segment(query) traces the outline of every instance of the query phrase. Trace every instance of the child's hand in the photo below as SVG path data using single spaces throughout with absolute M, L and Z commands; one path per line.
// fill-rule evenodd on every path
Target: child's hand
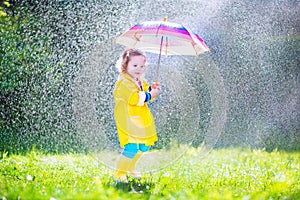
M 151 98 L 153 98 L 157 97 L 161 89 L 161 87 L 159 83 L 157 82 L 156 82 L 151 85 L 151 89 L 150 94 L 151 94 Z
M 156 89 L 160 90 L 161 88 L 160 84 L 157 82 L 155 82 L 151 85 L 151 89 Z

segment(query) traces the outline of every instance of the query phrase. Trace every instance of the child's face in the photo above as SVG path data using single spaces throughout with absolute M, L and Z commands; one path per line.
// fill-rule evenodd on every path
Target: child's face
M 138 55 L 140 56 L 132 56 L 129 61 L 127 66 L 126 73 L 130 75 L 131 77 L 135 79 L 139 79 L 141 75 L 145 72 L 146 68 L 145 63 L 146 65 L 146 60 L 144 56 L 142 55 Z

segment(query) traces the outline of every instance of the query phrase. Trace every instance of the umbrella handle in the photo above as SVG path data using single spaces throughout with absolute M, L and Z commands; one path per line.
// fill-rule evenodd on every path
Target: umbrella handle
M 156 72 L 156 85 L 158 82 L 159 71 L 161 56 L 162 47 L 163 41 L 163 36 L 161 36 L 160 49 L 160 51 L 158 61 Z M 167 17 L 164 17 L 164 20 L 162 21 L 166 22 L 167 21 Z M 158 34 L 158 29 L 157 32 Z
M 162 47 L 163 41 L 163 35 L 161 38 L 160 49 L 160 51 L 158 61 L 156 72 L 156 82 L 158 82 L 159 71 L 161 56 Z

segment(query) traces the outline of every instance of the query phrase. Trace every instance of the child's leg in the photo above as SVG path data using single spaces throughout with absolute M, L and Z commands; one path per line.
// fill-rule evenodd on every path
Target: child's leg
M 113 179 L 117 181 L 124 182 L 128 182 L 127 179 L 126 175 L 128 168 L 129 164 L 131 163 L 131 159 L 126 157 L 122 155 L 121 155 L 117 165 L 116 168 L 116 170 L 113 176 Z
M 131 161 L 128 167 L 128 172 L 131 177 L 136 178 L 140 178 L 139 176 L 135 171 L 135 167 L 137 162 L 142 155 L 141 151 L 140 153 L 139 151 L 136 155 Z
M 132 160 L 128 167 L 128 171 L 129 175 L 133 177 L 134 178 L 140 178 L 138 174 L 135 171 L 135 167 L 138 160 L 139 160 L 143 153 L 148 151 L 150 147 L 143 144 L 138 144 L 138 149 L 142 152 L 138 152 Z
M 137 144 L 127 144 L 124 149 L 120 158 L 118 162 L 114 176 L 113 175 L 114 180 L 122 182 L 128 182 L 127 179 L 126 175 L 129 170 L 129 166 L 136 154 L 137 154 L 138 148 Z

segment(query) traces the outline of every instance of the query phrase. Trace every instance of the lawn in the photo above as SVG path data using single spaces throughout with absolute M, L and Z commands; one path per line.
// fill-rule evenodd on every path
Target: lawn
M 243 200 L 256 199 L 300 199 L 300 153 L 279 151 L 267 152 L 263 150 L 237 149 L 224 149 L 214 150 L 205 156 L 201 156 L 199 150 L 190 148 L 183 156 L 171 165 L 162 170 L 144 175 L 142 181 L 130 180 L 129 184 L 117 185 L 111 180 L 113 170 L 107 167 L 92 155 L 88 154 L 82 154 L 48 155 L 35 150 L 25 155 L 8 155 L 4 152 L 0 161 L 0 199 L 47 199 L 51 200 L 74 199 L 239 199 Z

